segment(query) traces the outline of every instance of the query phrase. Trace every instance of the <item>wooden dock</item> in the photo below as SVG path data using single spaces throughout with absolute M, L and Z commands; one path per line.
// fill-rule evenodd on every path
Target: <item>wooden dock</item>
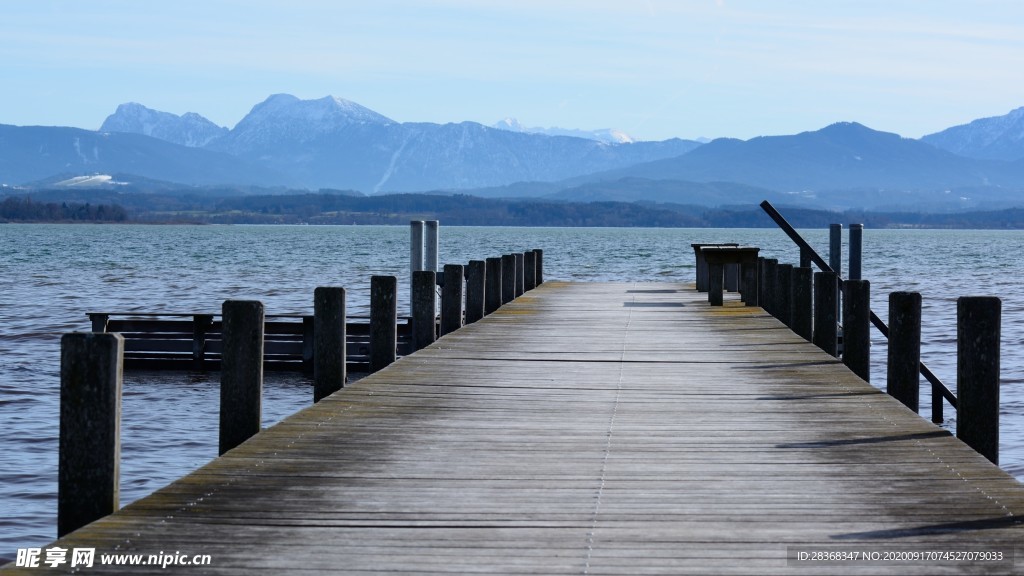
M 954 438 L 855 376 L 851 371 L 756 307 L 744 307 L 729 294 L 724 307 L 712 307 L 690 284 L 546 283 L 495 312 L 300 412 L 173 484 L 54 543 L 65 549 L 95 547 L 96 564 L 80 573 L 312 574 L 317 573 L 668 574 L 1024 574 L 1024 486 Z M 799 562 L 798 551 L 997 551 L 1011 557 L 1000 562 L 900 561 Z M 100 566 L 101 553 L 211 555 L 211 565 L 202 567 Z

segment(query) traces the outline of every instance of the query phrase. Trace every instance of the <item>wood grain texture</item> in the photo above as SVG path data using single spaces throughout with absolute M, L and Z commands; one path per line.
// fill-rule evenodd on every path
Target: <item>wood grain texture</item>
M 412 573 L 581 574 L 855 574 L 1024 573 L 1024 487 L 959 441 L 853 375 L 846 367 L 757 308 L 741 306 L 736 295 L 728 295 L 724 307 L 711 308 L 693 287 L 674 284 L 574 284 L 549 281 L 496 311 L 305 409 L 164 489 L 58 541 L 61 546 L 150 553 L 165 551 L 212 555 L 213 564 L 191 573 L 226 574 Z M 790 565 L 787 550 L 810 546 L 881 548 L 897 546 L 926 550 L 1001 549 L 1016 552 L 1017 564 Z M 92 567 L 87 573 L 166 573 L 158 567 Z

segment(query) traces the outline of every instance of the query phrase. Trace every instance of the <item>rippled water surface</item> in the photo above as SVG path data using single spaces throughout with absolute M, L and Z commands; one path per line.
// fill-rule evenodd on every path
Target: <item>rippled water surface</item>
M 405 227 L 0 225 L 0 506 L 0 558 L 11 558 L 16 548 L 43 545 L 55 538 L 56 481 L 59 385 L 59 337 L 65 332 L 89 329 L 86 311 L 217 313 L 224 298 L 262 299 L 269 314 L 312 313 L 312 289 L 323 284 L 347 287 L 349 314 L 368 314 L 369 277 L 375 273 L 399 276 L 400 307 L 407 303 L 409 231 Z M 951 388 L 955 383 L 955 299 L 962 295 L 997 295 L 1003 297 L 1001 466 L 1024 480 L 1024 291 L 1019 280 L 1024 277 L 1024 233 L 995 231 L 865 231 L 864 277 L 871 280 L 873 308 L 884 319 L 889 291 L 918 290 L 924 298 L 923 359 Z M 461 263 L 516 251 L 543 248 L 546 279 L 582 280 L 693 281 L 692 242 L 738 242 L 762 247 L 764 255 L 791 263 L 799 253 L 779 230 L 531 228 L 441 228 L 441 263 Z M 216 456 L 219 391 L 219 375 L 127 372 L 123 400 L 121 491 L 122 506 L 167 484 Z M 311 403 L 310 382 L 298 375 L 267 374 L 264 390 L 265 427 Z M 885 340 L 876 335 L 873 341 L 873 382 L 884 385 Z M 824 256 L 827 249 L 827 229 L 804 232 Z M 922 414 L 929 414 L 927 393 L 922 395 Z M 947 406 L 947 426 L 955 425 Z

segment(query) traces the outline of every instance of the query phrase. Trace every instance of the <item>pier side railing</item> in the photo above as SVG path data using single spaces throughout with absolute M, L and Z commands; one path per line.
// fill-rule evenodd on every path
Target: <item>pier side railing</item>
M 89 312 L 92 331 L 64 334 L 61 349 L 61 399 L 58 498 L 58 534 L 59 538 L 118 509 L 120 448 L 121 392 L 124 368 L 129 360 L 137 361 L 136 367 L 193 370 L 221 370 L 219 455 L 232 449 L 260 431 L 263 375 L 265 368 L 301 370 L 313 374 L 313 403 L 344 388 L 351 367 L 372 373 L 494 311 L 543 283 L 543 251 L 538 249 L 499 258 L 470 262 L 468 266 L 447 265 L 441 270 L 413 270 L 412 317 L 397 317 L 397 278 L 392 275 L 371 277 L 371 312 L 368 323 L 345 315 L 345 289 L 341 287 L 317 287 L 314 291 L 314 315 L 266 316 L 263 303 L 255 300 L 225 300 L 220 314 L 156 314 Z M 353 366 L 347 359 L 352 350 L 365 357 Z M 437 315 L 435 286 L 441 286 L 441 311 Z M 501 304 L 491 307 L 484 305 L 493 298 Z M 503 267 L 511 281 L 503 281 Z
M 942 403 L 944 399 L 957 413 L 956 435 L 994 463 L 998 464 L 1000 299 L 996 297 L 962 297 L 958 298 L 957 353 L 957 396 L 920 359 L 921 298 L 919 293 L 895 292 L 889 296 L 889 318 L 892 329 L 870 307 L 869 282 L 861 279 L 861 225 L 851 226 L 851 276 L 856 275 L 857 279 L 842 279 L 837 268 L 820 256 L 767 199 L 760 206 L 800 249 L 801 260 L 815 264 L 821 271 L 814 273 L 815 317 L 813 341 L 832 355 L 839 357 L 837 327 L 842 326 L 844 363 L 865 380 L 869 382 L 869 321 L 889 342 L 887 365 L 887 392 L 916 412 L 919 408 L 919 373 L 931 386 L 932 421 L 938 425 L 944 421 Z M 807 282 L 806 274 L 788 284 L 782 283 L 773 261 L 762 259 L 764 285 L 760 292 L 764 297 L 767 311 L 791 325 L 792 311 L 778 311 L 778 294 L 782 292 L 794 293 Z M 830 231 L 831 256 L 834 264 L 839 265 L 838 234 L 839 226 L 833 225 Z M 841 293 L 844 298 L 842 322 L 838 322 L 838 297 Z
M 931 384 L 932 422 L 943 424 L 943 400 L 957 411 L 956 436 L 997 465 L 999 457 L 999 356 L 1001 301 L 995 297 L 960 297 L 957 302 L 957 395 L 953 393 L 920 359 L 921 296 L 917 293 L 895 292 L 889 295 L 889 326 L 870 309 L 870 282 L 861 278 L 862 225 L 851 225 L 851 275 L 858 278 L 842 279 L 840 275 L 841 225 L 830 226 L 830 262 L 826 262 L 767 200 L 760 206 L 800 249 L 800 267 L 756 255 L 759 249 L 731 244 L 695 244 L 697 290 L 707 292 L 710 305 L 722 305 L 722 290 L 739 290 L 743 303 L 758 305 L 796 333 L 838 359 L 864 380 L 870 382 L 870 328 L 873 324 L 888 341 L 886 392 L 914 411 L 919 412 L 920 374 Z M 756 271 L 748 281 L 746 263 L 752 255 L 756 256 Z M 811 263 L 821 270 L 814 273 Z

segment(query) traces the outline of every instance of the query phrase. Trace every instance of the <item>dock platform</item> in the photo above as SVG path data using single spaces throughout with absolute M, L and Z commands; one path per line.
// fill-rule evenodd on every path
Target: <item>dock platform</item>
M 547 282 L 495 312 L 294 415 L 182 479 L 52 544 L 65 549 L 96 548 L 95 564 L 79 573 L 326 574 L 1024 574 L 1024 486 L 956 439 L 853 374 L 844 364 L 803 340 L 758 307 L 746 307 L 727 295 L 724 307 L 713 307 L 690 284 Z M 101 566 L 101 554 L 210 555 L 209 566 Z M 861 553 L 998 552 L 1004 560 L 907 559 L 888 562 Z M 798 553 L 857 552 L 835 563 L 801 561 Z M 7 566 L 33 575 L 46 570 Z

